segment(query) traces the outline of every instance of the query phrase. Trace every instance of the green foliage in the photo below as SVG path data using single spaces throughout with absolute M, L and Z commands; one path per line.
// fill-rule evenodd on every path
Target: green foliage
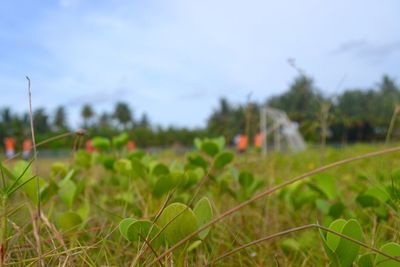
M 231 152 L 221 152 L 216 156 L 214 164 L 214 168 L 218 170 L 223 168 L 227 165 L 232 162 L 234 158 L 234 154 Z
M 213 214 L 211 204 L 209 199 L 205 197 L 202 198 L 202 199 L 198 201 L 193 210 L 194 213 L 196 217 L 198 225 L 198 227 L 200 227 L 212 220 Z M 211 227 L 208 227 L 202 231 L 198 234 L 200 238 L 200 239 L 204 239 L 208 234 L 210 231 Z
M 337 266 L 344 267 L 351 266 L 354 261 L 357 257 L 360 246 L 352 241 L 339 236 L 333 233 L 329 232 L 325 236 L 321 229 L 320 235 L 323 241 L 324 248 L 330 260 L 331 266 Z M 343 219 L 338 219 L 331 223 L 329 229 L 333 231 L 344 235 L 355 240 L 362 241 L 362 232 L 361 227 L 357 221 L 353 219 L 347 221 Z
M 60 216 L 58 219 L 58 224 L 61 229 L 65 231 L 73 230 L 74 229 L 78 227 L 82 223 L 82 219 L 78 213 L 71 211 L 67 211 L 60 215 Z
M 131 218 L 127 218 L 122 220 L 119 224 L 119 230 L 123 237 L 132 242 L 139 241 L 144 241 L 147 237 L 149 241 L 155 238 L 159 231 L 158 226 L 150 221 L 146 220 L 138 220 Z M 157 239 L 152 245 L 156 244 L 156 248 L 161 244 L 162 238 L 162 234 Z
M 112 143 L 113 147 L 117 149 L 121 149 L 122 147 L 126 146 L 129 140 L 129 135 L 126 133 L 121 133 L 121 134 L 112 138 Z
M 106 151 L 110 148 L 111 144 L 109 139 L 104 137 L 96 136 L 97 137 L 93 137 L 92 142 L 93 147 L 101 151 Z
M 114 162 L 114 170 L 118 173 L 128 176 L 132 174 L 133 166 L 132 168 L 132 163 L 130 160 L 126 159 L 120 159 Z
M 385 255 L 377 254 L 375 258 L 375 266 L 378 267 L 398 267 L 400 266 L 400 262 L 397 262 L 384 256 Z M 396 257 L 400 257 L 400 245 L 396 243 L 392 242 L 391 242 L 384 245 L 380 248 L 381 251 L 391 256 Z
M 198 226 L 198 222 L 194 213 L 189 207 L 181 203 L 172 203 L 165 208 L 159 218 L 158 223 L 161 229 L 165 227 L 164 235 L 169 245 L 173 245 L 175 244 L 196 230 Z

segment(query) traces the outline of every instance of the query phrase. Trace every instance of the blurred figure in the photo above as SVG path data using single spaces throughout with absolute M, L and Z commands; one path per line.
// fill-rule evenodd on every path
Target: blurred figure
M 254 148 L 257 150 L 261 150 L 263 141 L 263 136 L 261 132 L 260 132 L 258 133 L 257 133 L 254 139 Z
M 28 160 L 30 158 L 32 146 L 32 142 L 31 139 L 27 138 L 25 139 L 24 139 L 22 147 L 23 148 L 22 155 L 22 156 L 24 160 Z
M 95 150 L 94 146 L 93 148 L 92 140 L 87 140 L 85 144 L 86 151 L 89 153 L 93 153 Z
M 4 140 L 4 141 L 6 156 L 9 159 L 13 158 L 15 153 L 15 139 L 11 137 L 6 137 Z
M 242 153 L 246 151 L 247 150 L 248 142 L 248 137 L 245 135 L 239 135 L 237 139 L 236 148 L 239 153 Z
M 136 149 L 136 145 L 134 141 L 133 140 L 129 140 L 127 144 L 128 151 L 132 151 Z

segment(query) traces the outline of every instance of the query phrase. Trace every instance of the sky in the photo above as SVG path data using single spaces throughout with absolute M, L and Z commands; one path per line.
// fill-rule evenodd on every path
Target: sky
M 218 106 L 218 99 L 223 96 L 234 103 L 243 103 L 250 92 L 252 100 L 261 102 L 269 97 L 286 91 L 298 73 L 288 63 L 288 59 L 295 59 L 296 65 L 313 78 L 317 87 L 328 96 L 349 88 L 369 88 L 375 86 L 384 73 L 400 81 L 399 65 L 400 61 L 400 0 L 338 0 L 332 1 L 310 0 L 294 1 L 248 0 L 244 1 L 228 0 L 145 0 L 2 0 L 0 6 L 0 108 L 7 106 L 18 112 L 26 111 L 28 106 L 26 74 L 32 81 L 33 107 L 45 107 L 50 113 L 59 105 L 66 106 L 71 126 L 77 126 L 80 122 L 79 111 L 82 104 L 91 103 L 97 112 L 111 111 L 116 101 L 125 101 L 132 107 L 136 118 L 147 112 L 152 123 L 164 126 L 172 125 L 182 127 L 203 127 L 209 114 Z

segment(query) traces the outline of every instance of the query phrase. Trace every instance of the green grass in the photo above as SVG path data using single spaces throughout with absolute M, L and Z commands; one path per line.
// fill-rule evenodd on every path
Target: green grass
M 9 217 L 8 236 L 5 264 L 11 266 L 36 265 L 39 261 L 38 254 L 42 257 L 41 262 L 48 266 L 128 266 L 134 261 L 144 241 L 129 242 L 120 233 L 118 227 L 123 218 L 132 218 L 153 220 L 170 194 L 165 193 L 159 199 L 151 193 L 154 186 L 150 172 L 139 176 L 134 164 L 132 170 L 113 169 L 115 160 L 126 157 L 124 153 L 112 151 L 90 158 L 90 166 L 84 167 L 84 160 L 75 155 L 60 161 L 64 164 L 53 168 L 54 160 L 40 158 L 36 161 L 38 173 L 48 184 L 50 180 L 64 190 L 58 191 L 42 204 L 43 215 L 49 220 L 39 220 L 40 239 L 36 238 L 33 226 L 36 205 L 27 188 L 17 193 L 9 201 L 9 210 L 18 209 Z M 366 159 L 337 167 L 284 188 L 241 209 L 212 226 L 209 234 L 199 246 L 189 252 L 184 249 L 162 260 L 163 266 L 171 266 L 173 257 L 176 266 L 203 266 L 222 254 L 254 240 L 294 227 L 318 223 L 327 226 L 336 218 L 348 219 L 355 218 L 362 227 L 362 242 L 374 248 L 379 248 L 390 241 L 399 243 L 399 230 L 398 200 L 395 194 L 373 207 L 363 207 L 356 198 L 370 189 L 384 187 L 389 191 L 393 180 L 394 189 L 400 184 L 399 165 L 400 153 L 392 153 L 387 155 Z M 207 178 L 207 170 L 202 177 L 206 176 L 205 182 L 198 188 L 199 181 L 185 189 L 173 191 L 169 204 L 176 201 L 191 204 L 206 196 L 212 202 L 214 217 L 235 206 L 259 192 L 328 163 L 382 149 L 384 146 L 357 145 L 339 149 L 327 149 L 323 162 L 319 150 L 309 150 L 296 154 L 273 153 L 264 158 L 257 154 L 237 155 L 233 163 L 224 167 L 223 171 L 211 171 Z M 319 231 L 315 228 L 288 234 L 244 249 L 219 261 L 216 266 L 326 266 L 330 261 L 325 253 Z M 179 169 L 179 164 L 186 164 L 187 159 L 170 152 L 139 160 L 146 168 L 150 168 L 154 162 L 163 163 L 171 170 Z M 224 190 L 223 176 L 233 169 L 250 172 L 262 185 L 254 192 L 243 187 L 234 175 L 225 177 L 229 190 Z M 173 244 L 159 246 L 153 253 L 149 248 L 136 263 L 144 266 Z M 72 180 L 77 188 L 72 194 L 59 183 L 71 169 L 76 171 Z M 67 230 L 65 217 L 61 222 L 60 217 L 68 211 L 81 215 L 82 222 L 66 221 L 75 227 Z M 343 208 L 332 215 L 323 207 L 339 203 Z M 199 152 L 206 159 L 212 161 L 212 157 L 203 152 Z M 17 162 L 10 162 L 7 167 L 12 170 Z M 361 248 L 359 255 L 366 253 L 369 249 Z M 194 202 L 190 202 L 197 189 L 199 189 Z M 325 185 L 327 179 L 335 185 L 332 191 L 332 184 Z M 113 163 L 107 165 L 107 159 Z M 64 200 L 72 197 L 70 202 Z

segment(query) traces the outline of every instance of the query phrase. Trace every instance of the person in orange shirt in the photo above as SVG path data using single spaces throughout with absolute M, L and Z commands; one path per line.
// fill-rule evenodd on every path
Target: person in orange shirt
M 263 137 L 262 133 L 257 133 L 254 140 L 254 147 L 256 150 L 260 150 L 262 147 L 263 141 Z
M 132 151 L 136 149 L 136 145 L 134 141 L 130 140 L 129 140 L 127 144 L 128 151 Z
M 85 144 L 86 151 L 89 153 L 93 153 L 95 150 L 94 146 L 93 148 L 92 140 L 87 140 Z
M 32 143 L 31 139 L 27 138 L 25 140 L 24 138 L 22 149 L 23 147 L 23 151 L 22 154 L 23 159 L 28 160 L 30 156 L 32 147 Z
M 14 157 L 15 151 L 15 139 L 11 137 L 6 137 L 4 140 L 4 141 L 6 156 L 9 160 L 10 159 L 13 157 Z
M 248 137 L 245 135 L 239 135 L 237 141 L 236 148 L 238 152 L 242 153 L 246 151 L 247 149 L 248 141 Z

